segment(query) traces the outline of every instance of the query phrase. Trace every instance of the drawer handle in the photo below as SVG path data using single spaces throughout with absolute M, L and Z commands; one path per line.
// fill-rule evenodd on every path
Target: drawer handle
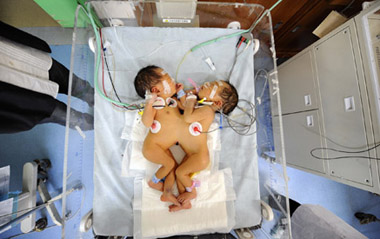
M 313 127 L 314 125 L 313 119 L 313 115 L 309 115 L 311 116 L 306 116 L 306 122 L 308 127 Z
M 305 104 L 306 106 L 310 106 L 311 104 L 311 95 L 305 95 L 304 98 Z
M 352 96 L 350 97 L 348 97 L 344 98 L 345 111 L 348 112 L 355 111 L 355 106 L 354 97 Z

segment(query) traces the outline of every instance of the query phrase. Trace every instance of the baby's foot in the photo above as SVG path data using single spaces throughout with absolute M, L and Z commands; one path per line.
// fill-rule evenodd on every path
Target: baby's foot
M 178 201 L 176 197 L 170 192 L 164 192 L 161 196 L 161 201 L 166 202 L 170 202 L 177 206 L 180 206 L 181 205 Z
M 148 183 L 148 185 L 152 188 L 162 192 L 163 190 L 163 184 L 162 182 L 154 183 L 151 179 Z
M 196 192 L 194 191 L 192 192 L 185 192 L 179 195 L 177 199 L 179 202 L 183 204 L 188 202 L 193 199 L 196 198 Z
M 174 212 L 179 211 L 185 209 L 190 209 L 192 206 L 190 202 L 186 202 L 188 203 L 185 203 L 179 206 L 175 205 L 170 205 L 169 208 L 169 212 Z

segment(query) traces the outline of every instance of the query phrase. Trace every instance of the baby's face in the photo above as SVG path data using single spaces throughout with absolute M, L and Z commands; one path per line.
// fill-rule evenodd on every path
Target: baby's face
M 157 69 L 159 75 L 160 73 L 162 76 L 160 79 L 161 82 L 156 85 L 157 89 L 158 87 L 160 91 L 159 95 L 162 96 L 167 96 L 169 97 L 175 94 L 176 92 L 176 84 L 174 79 L 167 73 L 162 69 L 160 68 L 161 69 Z
M 200 88 L 198 93 L 198 97 L 201 99 L 206 98 L 207 101 L 212 101 L 221 100 L 220 94 L 225 87 L 227 87 L 227 83 L 223 81 L 214 81 L 212 82 L 205 82 Z

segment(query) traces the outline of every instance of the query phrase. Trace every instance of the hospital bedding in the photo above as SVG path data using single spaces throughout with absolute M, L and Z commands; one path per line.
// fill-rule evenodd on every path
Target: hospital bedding
M 113 106 L 96 94 L 95 121 L 94 207 L 94 232 L 99 235 L 119 235 L 130 236 L 134 234 L 134 217 L 136 213 L 133 203 L 135 192 L 136 177 L 130 177 L 141 175 L 136 171 L 129 170 L 130 164 L 126 158 L 131 158 L 133 150 L 133 130 L 136 118 L 136 112 L 125 112 L 117 107 Z M 134 89 L 133 80 L 139 69 L 147 65 L 154 64 L 163 68 L 175 79 L 178 64 L 189 49 L 197 44 L 217 37 L 236 32 L 236 30 L 224 29 L 182 28 L 136 28 L 121 27 L 103 29 L 103 36 L 109 46 L 106 51 L 109 68 L 114 81 L 115 89 L 123 102 L 135 102 L 139 99 Z M 256 146 L 256 135 L 246 136 L 237 135 L 231 128 L 224 128 L 218 132 L 221 146 L 218 155 L 220 172 L 231 171 L 236 198 L 234 202 L 234 228 L 249 227 L 260 224 L 261 217 Z M 179 69 L 177 81 L 190 88 L 187 78 L 193 79 L 197 84 L 218 79 L 227 79 L 234 62 L 237 37 L 233 37 L 201 48 L 189 54 Z M 240 98 L 254 102 L 253 64 L 253 49 L 251 45 L 237 57 L 236 63 L 231 75 L 230 82 L 237 88 Z M 106 72 L 104 78 L 104 87 L 106 92 L 114 98 L 112 87 Z M 212 59 L 217 70 L 213 71 L 204 61 L 208 58 Z M 144 181 L 140 180 L 139 188 L 141 188 Z

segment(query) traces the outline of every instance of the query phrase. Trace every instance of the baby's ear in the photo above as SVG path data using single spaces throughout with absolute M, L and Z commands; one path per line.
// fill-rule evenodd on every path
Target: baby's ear
M 214 104 L 220 109 L 221 109 L 223 104 L 221 100 L 217 100 L 213 102 L 215 103 Z
M 151 90 L 151 93 L 156 93 L 157 95 L 160 91 L 158 87 L 154 86 L 153 86 Z

